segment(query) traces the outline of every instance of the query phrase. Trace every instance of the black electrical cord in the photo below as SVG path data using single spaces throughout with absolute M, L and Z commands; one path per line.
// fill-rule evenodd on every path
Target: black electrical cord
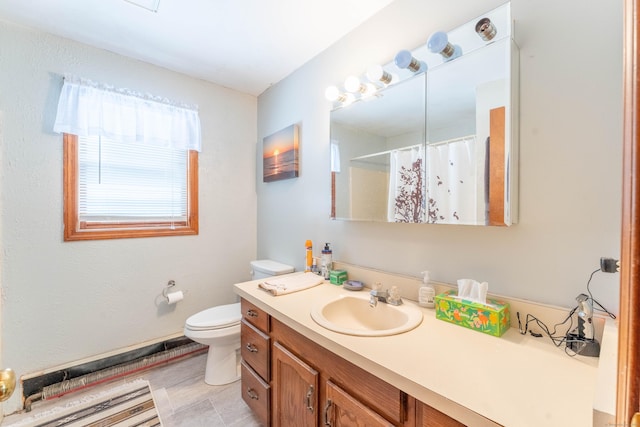
M 524 330 L 522 325 L 519 312 L 517 312 L 518 325 L 520 333 L 524 336 L 528 332 L 535 337 L 541 337 L 544 335 L 529 330 L 529 323 L 535 322 L 542 331 L 545 334 L 550 338 L 556 347 L 560 347 L 562 344 L 575 343 L 584 343 L 584 341 L 575 339 L 568 338 L 567 334 L 571 331 L 573 324 L 573 315 L 579 307 L 575 306 L 569 313 L 565 320 L 553 326 L 553 331 L 550 331 L 546 324 L 531 314 L 527 314 L 524 325 Z M 589 299 L 600 308 L 594 308 L 597 310 L 605 313 L 613 319 L 617 319 L 615 315 L 607 310 L 604 306 L 594 299 L 590 288 L 590 284 L 593 277 L 596 273 L 603 270 L 599 269 L 593 271 L 588 279 L 586 288 L 589 295 Z M 562 335 L 557 335 L 557 328 L 565 324 L 568 321 L 570 321 L 566 334 Z M 572 357 L 580 353 L 572 350 L 569 345 L 566 345 L 564 350 L 566 354 Z
M 556 347 L 559 347 L 566 342 L 566 334 L 562 335 L 557 335 L 557 328 L 569 322 L 568 332 L 573 327 L 573 315 L 578 308 L 576 305 L 569 313 L 563 321 L 553 326 L 553 331 L 550 331 L 549 327 L 543 322 L 531 314 L 527 314 L 523 330 L 519 312 L 517 312 L 517 316 L 520 333 L 524 335 L 528 332 L 533 336 L 541 338 L 542 334 L 529 331 L 529 323 L 534 322 L 552 341 Z

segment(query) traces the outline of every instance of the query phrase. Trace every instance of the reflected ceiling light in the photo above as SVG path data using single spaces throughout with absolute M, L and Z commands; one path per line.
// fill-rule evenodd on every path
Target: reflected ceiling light
M 401 50 L 395 55 L 394 62 L 399 68 L 404 69 L 406 68 L 415 73 L 426 71 L 427 67 L 426 63 L 417 59 L 413 57 L 410 51 L 406 50 Z
M 352 103 L 355 99 L 354 95 L 350 93 L 341 93 L 339 89 L 335 86 L 328 86 L 325 91 L 325 95 L 326 99 L 332 102 L 339 102 L 345 105 Z
M 476 23 L 475 29 L 476 33 L 480 36 L 482 40 L 486 41 L 490 41 L 496 36 L 497 32 L 496 28 L 489 18 L 484 17 Z
M 453 45 L 449 42 L 448 38 L 447 33 L 440 31 L 434 33 L 429 37 L 427 45 L 429 50 L 433 53 L 438 53 L 442 55 L 445 61 L 448 61 L 456 58 L 462 55 L 462 49 L 457 45 Z
M 136 5 L 153 12 L 157 12 L 159 7 L 160 0 L 124 0 L 132 4 Z
M 373 83 L 377 83 L 381 82 L 386 85 L 392 84 L 398 80 L 397 75 L 392 74 L 384 70 L 381 65 L 371 65 L 367 70 L 366 75 L 369 80 Z

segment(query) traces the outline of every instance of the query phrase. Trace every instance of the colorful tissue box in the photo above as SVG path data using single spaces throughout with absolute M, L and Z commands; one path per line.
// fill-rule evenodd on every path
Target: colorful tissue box
M 487 298 L 487 304 L 483 304 L 462 299 L 456 299 L 456 290 L 451 290 L 435 296 L 436 318 L 458 325 L 498 337 L 504 334 L 510 328 L 510 317 L 509 304 L 495 299 Z
M 329 275 L 330 284 L 341 285 L 346 281 L 347 281 L 347 274 L 346 270 L 330 270 Z

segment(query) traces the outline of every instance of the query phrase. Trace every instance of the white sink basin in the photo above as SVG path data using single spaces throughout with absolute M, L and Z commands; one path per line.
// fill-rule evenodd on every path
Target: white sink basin
M 329 301 L 317 303 L 312 307 L 311 314 L 312 319 L 321 326 L 332 331 L 345 334 L 359 336 L 385 336 L 399 334 L 414 329 L 422 322 L 423 314 L 421 310 L 411 305 L 406 304 L 395 306 L 380 302 L 375 307 L 371 307 L 369 303 L 369 294 L 343 295 Z

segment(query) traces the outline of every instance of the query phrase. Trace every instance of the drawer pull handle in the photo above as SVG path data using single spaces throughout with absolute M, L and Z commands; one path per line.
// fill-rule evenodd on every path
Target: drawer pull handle
M 246 313 L 248 317 L 258 317 L 258 312 L 252 309 L 248 309 Z
M 256 353 L 258 352 L 258 348 L 254 345 L 250 343 L 247 343 L 246 346 L 246 348 L 249 352 Z
M 255 400 L 259 400 L 259 396 L 255 391 L 255 390 L 249 387 L 248 389 L 247 387 L 247 393 L 250 398 Z
M 313 385 L 310 385 L 306 395 L 306 409 L 310 411 L 312 414 L 314 410 L 312 399 L 314 393 L 314 389 Z
M 328 398 L 324 411 L 324 425 L 330 427 L 331 427 L 331 422 L 329 414 L 329 411 L 332 405 L 332 401 L 329 399 Z

